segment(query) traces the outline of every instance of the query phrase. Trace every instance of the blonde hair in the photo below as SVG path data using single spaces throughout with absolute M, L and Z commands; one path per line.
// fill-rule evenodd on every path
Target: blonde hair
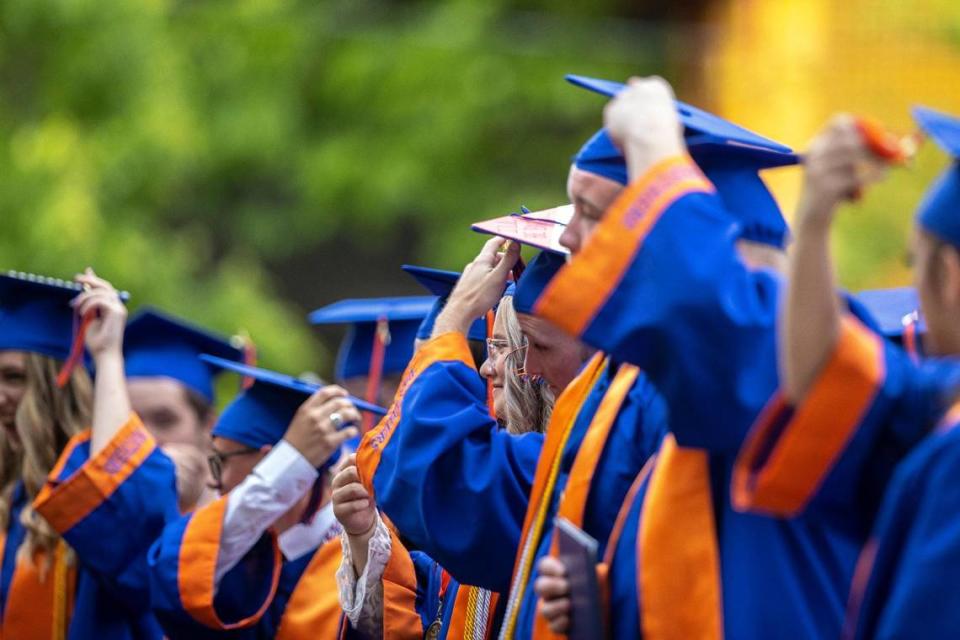
M 510 353 L 506 356 L 504 388 L 505 407 L 503 421 L 508 431 L 515 434 L 534 432 L 542 433 L 546 427 L 553 409 L 554 398 L 547 385 L 520 374 L 523 365 L 524 353 L 522 346 L 527 343 L 519 323 L 511 295 L 501 298 L 498 308 L 498 313 L 502 318 Z
M 45 552 L 48 564 L 60 537 L 47 522 L 34 511 L 30 503 L 43 487 L 49 474 L 70 438 L 89 426 L 91 422 L 93 394 L 92 381 L 83 367 L 76 367 L 63 389 L 56 386 L 56 377 L 61 365 L 56 359 L 29 352 L 25 357 L 26 387 L 16 413 L 16 429 L 20 442 L 18 448 L 4 438 L 2 457 L 4 465 L 0 472 L 0 484 L 3 488 L 3 499 L 0 503 L 0 524 L 9 525 L 12 491 L 18 480 L 22 480 L 28 501 L 20 515 L 20 521 L 26 531 L 24 543 L 17 553 L 31 560 L 37 552 Z M 19 453 L 19 464 L 8 467 L 5 461 Z

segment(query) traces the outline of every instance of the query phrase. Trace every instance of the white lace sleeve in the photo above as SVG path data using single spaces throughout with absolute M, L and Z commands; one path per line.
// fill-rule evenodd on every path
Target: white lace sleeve
M 374 532 L 368 543 L 368 559 L 361 575 L 357 576 L 353 567 L 350 545 L 345 532 L 341 534 L 343 557 L 336 575 L 339 589 L 340 604 L 351 625 L 361 637 L 367 640 L 375 640 L 382 637 L 383 621 L 383 590 L 382 577 L 391 554 L 391 537 L 385 525 L 378 514 Z

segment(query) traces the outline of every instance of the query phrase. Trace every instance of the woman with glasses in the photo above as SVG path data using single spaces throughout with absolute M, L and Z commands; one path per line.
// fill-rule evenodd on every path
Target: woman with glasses
M 486 312 L 483 307 L 496 305 L 492 334 L 487 340 L 487 356 L 478 372 L 471 362 L 457 362 L 457 375 L 470 384 L 464 397 L 446 397 L 449 407 L 462 406 L 465 414 L 490 436 L 491 442 L 476 442 L 477 450 L 469 451 L 470 443 L 448 441 L 452 450 L 435 462 L 393 440 L 390 456 L 422 461 L 444 477 L 440 480 L 452 486 L 475 482 L 469 491 L 478 497 L 477 503 L 462 502 L 456 514 L 445 515 L 451 524 L 450 543 L 457 543 L 460 528 L 469 536 L 483 535 L 483 531 L 472 531 L 488 498 L 498 504 L 502 490 L 486 490 L 493 483 L 515 486 L 516 474 L 531 474 L 553 406 L 553 393 L 543 380 L 524 372 L 526 342 L 513 305 L 513 284 L 502 298 L 505 282 L 483 278 L 483 272 L 467 270 L 446 304 L 456 308 L 439 313 L 436 327 L 429 327 L 425 335 L 445 332 L 445 318 L 467 299 L 478 298 L 472 311 L 464 313 L 463 332 L 457 332 L 467 359 L 469 326 Z M 421 550 L 408 554 L 377 513 L 355 465 L 349 465 L 334 479 L 334 507 L 344 527 L 344 563 L 340 570 L 341 601 L 350 623 L 350 632 L 360 637 L 423 637 L 465 637 L 488 636 L 494 632 L 499 599 L 489 585 L 466 586 Z M 420 624 L 399 628 L 386 613 L 405 604 L 413 607 L 412 593 L 419 593 Z M 405 518 L 419 518 L 424 503 L 411 494 L 403 508 L 396 501 L 400 498 L 390 486 L 383 496 L 403 510 Z M 512 563 L 513 548 L 502 548 L 484 561 Z M 486 380 L 492 389 L 492 407 L 487 405 Z M 513 465 L 514 471 L 498 473 L 497 465 Z M 493 534 L 497 526 L 491 519 L 483 529 Z M 407 373 L 415 369 L 423 354 L 417 354 Z M 503 242 L 490 242 L 480 257 Z M 395 570 L 406 563 L 412 567 L 408 572 Z M 403 405 L 402 390 L 393 410 Z M 418 439 L 415 449 L 428 445 Z M 433 388 L 444 394 L 445 384 Z M 430 350 L 430 341 L 420 348 Z M 400 535 L 407 533 L 398 525 Z

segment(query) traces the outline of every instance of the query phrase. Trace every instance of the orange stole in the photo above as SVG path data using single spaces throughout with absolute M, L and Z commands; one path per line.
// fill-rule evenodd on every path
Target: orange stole
M 546 431 L 546 437 L 538 462 L 518 549 L 516 553 L 514 572 L 501 637 L 512 638 L 515 628 L 520 603 L 524 592 L 550 500 L 558 473 L 561 454 L 584 401 L 608 362 L 603 353 L 597 353 L 559 396 Z
M 594 473 L 622 404 L 639 375 L 639 369 L 631 365 L 621 365 L 602 400 L 578 450 L 565 488 L 562 494 L 558 508 L 557 516 L 565 518 L 578 527 L 582 527 L 587 500 Z M 533 637 L 538 639 L 545 638 L 562 638 L 550 630 L 545 618 L 537 615 L 534 626 Z M 556 557 L 558 552 L 558 540 L 554 531 L 551 543 L 551 555 Z
M 65 638 L 73 608 L 76 580 L 76 567 L 66 565 L 65 544 L 61 542 L 49 569 L 41 575 L 40 568 L 46 559 L 42 553 L 36 553 L 33 563 L 18 559 L 9 590 L 0 633 L 0 638 L 11 640 L 61 640 Z
M 639 602 L 643 637 L 648 640 L 684 639 L 718 640 L 723 637 L 722 604 L 720 565 L 709 472 L 708 456 L 705 451 L 679 447 L 671 433 L 664 438 L 645 499 L 637 541 L 637 570 Z
M 336 574 L 342 558 L 340 537 L 335 537 L 320 547 L 297 582 L 284 611 L 276 636 L 276 640 L 301 640 L 317 638 L 337 638 L 341 612 Z

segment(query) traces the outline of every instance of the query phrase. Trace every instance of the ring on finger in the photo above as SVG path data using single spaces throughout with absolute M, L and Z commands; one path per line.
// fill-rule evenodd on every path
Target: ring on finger
M 329 418 L 334 427 L 339 430 L 344 426 L 345 420 L 342 415 L 338 412 L 334 412 L 330 414 Z

